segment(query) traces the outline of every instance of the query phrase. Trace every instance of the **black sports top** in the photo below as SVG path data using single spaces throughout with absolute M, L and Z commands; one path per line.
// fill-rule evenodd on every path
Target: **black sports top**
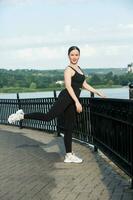
M 71 85 L 77 97 L 79 98 L 81 90 L 80 88 L 82 88 L 82 85 L 85 79 L 85 75 L 78 72 L 73 68 L 70 66 L 67 67 L 71 67 L 75 72 L 76 73 L 72 76 L 71 81 Z M 60 93 L 58 97 L 65 99 L 65 102 L 69 102 L 73 101 L 72 98 L 68 92 L 66 88 L 64 89 L 60 92 Z
M 83 72 L 79 66 L 78 66 L 82 72 L 83 74 L 80 73 L 76 71 L 73 67 L 69 66 L 68 67 L 72 68 L 75 72 L 74 76 L 73 74 L 71 81 L 72 79 L 71 84 L 71 86 L 75 88 L 75 87 L 78 88 L 82 88 L 82 85 L 85 79 L 85 76 Z

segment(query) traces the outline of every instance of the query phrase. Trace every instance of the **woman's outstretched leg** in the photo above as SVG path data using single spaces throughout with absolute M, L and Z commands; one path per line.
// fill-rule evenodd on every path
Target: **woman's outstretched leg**
M 18 110 L 16 113 L 9 116 L 8 121 L 10 123 L 15 123 L 13 122 L 18 121 L 24 119 L 31 119 L 45 121 L 49 121 L 55 118 L 56 117 L 57 117 L 62 113 L 63 113 L 66 108 L 72 103 L 72 99 L 66 95 L 59 95 L 58 99 L 57 100 L 53 105 L 50 110 L 46 113 L 37 112 L 29 113 L 24 113 L 23 110 Z

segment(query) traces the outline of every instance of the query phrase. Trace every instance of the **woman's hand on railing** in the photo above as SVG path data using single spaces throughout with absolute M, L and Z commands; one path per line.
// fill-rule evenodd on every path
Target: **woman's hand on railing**
M 103 98 L 107 98 L 107 96 L 98 91 L 97 94 L 99 96 Z

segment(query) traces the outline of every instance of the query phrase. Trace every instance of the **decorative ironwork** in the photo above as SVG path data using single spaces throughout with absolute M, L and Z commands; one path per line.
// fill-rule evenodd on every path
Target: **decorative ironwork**
M 90 107 L 91 113 L 90 111 L 91 119 L 91 129 L 93 138 L 93 142 L 95 146 L 101 150 L 112 160 L 123 170 L 132 178 L 132 189 L 133 187 L 133 102 L 132 100 L 114 99 L 110 99 L 90 98 Z
M 93 144 L 95 147 L 95 151 L 98 147 L 102 151 L 122 169 L 127 174 L 131 177 L 132 181 L 132 189 L 133 187 L 133 100 L 118 99 L 86 98 L 79 98 L 83 106 L 83 111 L 81 114 L 77 114 L 77 123 L 75 128 L 73 132 L 73 137 L 85 142 Z M 19 95 L 16 99 L 0 99 L 0 124 L 8 124 L 7 120 L 9 115 L 19 109 L 23 109 L 25 113 L 36 112 L 42 112 L 46 113 L 51 107 L 57 98 L 45 98 L 23 99 L 19 99 Z M 46 122 L 38 120 L 25 120 L 21 122 L 17 122 L 13 125 L 17 126 L 35 129 L 43 130 L 49 132 L 58 132 L 58 136 L 64 129 L 64 121 L 63 115 L 57 119 L 54 119 L 49 122 Z

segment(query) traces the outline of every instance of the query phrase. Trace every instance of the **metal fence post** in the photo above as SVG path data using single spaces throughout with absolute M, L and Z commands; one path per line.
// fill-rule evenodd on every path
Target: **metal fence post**
M 60 133 L 59 122 L 60 124 L 59 120 L 59 116 L 57 119 L 57 136 L 60 137 L 61 136 Z M 57 95 L 56 90 L 53 91 L 54 95 L 54 98 L 57 99 Z
M 94 94 L 95 93 L 91 92 L 90 93 L 91 98 L 94 98 Z
M 94 152 L 97 152 L 98 150 L 98 148 L 95 144 L 94 146 Z M 92 98 L 94 98 L 95 97 L 93 92 L 90 92 L 91 99 Z M 92 142 L 93 140 L 93 134 L 92 136 Z M 90 107 L 90 109 L 91 109 L 91 108 Z M 91 121 L 91 120 L 90 119 L 90 121 Z
M 129 88 L 129 99 L 133 100 L 133 82 L 131 82 L 128 84 Z
M 132 134 L 131 133 L 131 138 L 130 147 L 131 161 L 131 187 L 129 188 L 133 189 L 133 140 L 132 142 L 133 138 Z
M 21 102 L 19 97 L 19 93 L 17 93 L 17 98 L 18 104 L 18 108 L 21 109 Z M 22 129 L 22 120 L 20 120 L 19 124 L 19 128 Z
M 54 95 L 54 98 L 57 98 L 56 90 L 53 91 Z

